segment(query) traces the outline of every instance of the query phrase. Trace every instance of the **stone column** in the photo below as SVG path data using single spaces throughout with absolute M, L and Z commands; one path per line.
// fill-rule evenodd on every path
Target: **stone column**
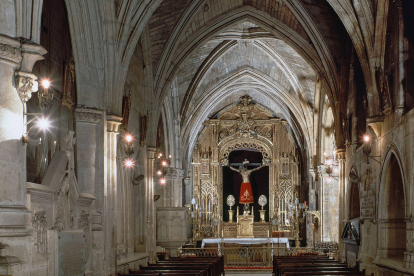
M 115 276 L 116 274 L 117 261 L 116 256 L 117 249 L 116 228 L 116 214 L 117 182 L 117 138 L 119 126 L 121 125 L 122 117 L 107 115 L 106 118 L 106 126 L 105 157 L 105 167 L 106 177 L 104 181 L 104 201 L 105 219 L 104 223 L 105 235 L 105 260 L 106 276 Z
M 346 172 L 345 168 L 346 162 L 346 155 L 345 157 L 346 149 L 337 149 L 336 153 L 337 155 L 336 157 L 339 163 L 339 177 L 338 175 L 339 181 L 339 206 L 341 206 L 339 214 L 338 232 L 339 254 L 338 254 L 341 261 L 345 261 L 345 244 L 341 241 L 341 236 L 343 229 L 343 220 L 347 220 L 347 216 L 346 212 L 347 208 L 344 207 L 349 205 L 347 205 L 347 198 L 346 191 L 347 193 L 346 180 Z
M 184 180 L 185 188 L 185 195 L 183 203 L 183 207 L 186 204 L 190 204 L 191 202 L 191 179 L 190 177 L 186 177 Z
M 86 193 L 94 195 L 95 193 L 95 187 L 98 186 L 99 180 L 99 172 L 98 168 L 99 156 L 99 151 L 98 149 L 102 134 L 101 135 L 99 126 L 102 120 L 102 111 L 94 109 L 82 108 L 76 108 L 74 115 L 76 124 L 76 137 L 77 141 L 76 145 L 77 149 L 76 154 L 77 178 L 80 191 Z
M 414 267 L 414 217 L 411 216 L 406 218 L 406 224 L 407 234 L 406 232 L 407 240 L 407 245 L 406 252 L 404 252 L 404 263 L 405 267 Z
M 26 166 L 26 148 L 22 138 L 26 131 L 24 111 L 24 103 L 31 97 L 31 93 L 37 91 L 37 77 L 31 73 L 34 64 L 37 60 L 41 60 L 46 52 L 40 45 L 23 43 L 14 39 L 0 35 L 0 153 L 0 250 L 0 275 L 28 275 L 31 261 L 29 253 L 32 232 L 29 226 L 30 222 L 29 213 L 27 209 Z
M 146 200 L 147 230 L 146 234 L 147 246 L 147 252 L 149 256 L 149 262 L 154 264 L 155 260 L 156 237 L 155 220 L 155 215 L 154 192 L 154 165 L 156 149 L 155 147 L 148 147 L 147 149 L 148 155 L 148 159 L 146 189 Z
M 404 80 L 406 77 L 405 70 L 404 65 L 405 67 L 405 62 L 408 57 L 407 53 L 408 53 L 406 44 L 406 40 L 404 36 L 404 22 L 403 13 L 402 0 L 395 0 L 395 4 L 397 8 L 398 16 L 398 47 L 398 87 L 396 109 L 396 113 L 399 118 L 404 114 L 405 102 L 405 97 Z

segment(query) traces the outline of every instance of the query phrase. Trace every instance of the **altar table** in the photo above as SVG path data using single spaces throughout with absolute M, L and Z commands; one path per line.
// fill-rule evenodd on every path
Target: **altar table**
M 245 244 L 254 244 L 281 243 L 286 244 L 286 248 L 289 248 L 289 242 L 288 238 L 216 238 L 214 239 L 204 239 L 203 238 L 201 247 L 204 248 L 206 243 L 207 244 L 218 244 L 218 248 L 220 248 L 220 244 L 223 243 Z

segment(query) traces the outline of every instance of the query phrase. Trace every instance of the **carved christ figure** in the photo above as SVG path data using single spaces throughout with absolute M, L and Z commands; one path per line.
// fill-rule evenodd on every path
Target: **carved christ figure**
M 249 170 L 244 166 L 239 166 L 239 169 L 236 169 L 230 166 L 228 167 L 232 170 L 238 172 L 242 175 L 242 182 L 241 186 L 240 191 L 239 203 L 243 204 L 247 204 L 254 203 L 253 195 L 252 190 L 251 184 L 249 178 L 251 173 L 255 171 L 259 170 L 263 167 L 269 165 L 267 164 L 263 164 L 262 166 Z M 247 160 L 242 163 L 248 164 Z

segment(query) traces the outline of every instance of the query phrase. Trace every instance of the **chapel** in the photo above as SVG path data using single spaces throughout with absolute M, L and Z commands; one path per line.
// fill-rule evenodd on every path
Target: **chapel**
M 289 275 L 414 275 L 414 0 L 0 0 L 0 276 L 91 276 L 154 275 L 160 276 Z

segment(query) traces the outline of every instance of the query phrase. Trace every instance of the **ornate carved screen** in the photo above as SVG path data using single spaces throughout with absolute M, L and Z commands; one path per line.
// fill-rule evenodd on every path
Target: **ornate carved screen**
M 192 174 L 192 195 L 201 210 L 202 215 L 197 223 L 197 237 L 201 238 L 221 235 L 221 223 L 216 222 L 218 217 L 220 222 L 224 211 L 228 211 L 228 206 L 222 206 L 223 199 L 222 166 L 227 164 L 230 153 L 234 150 L 247 149 L 253 149 L 262 153 L 263 161 L 269 163 L 269 192 L 266 196 L 268 199 L 270 212 L 269 217 L 278 224 L 272 229 L 290 230 L 286 216 L 286 204 L 293 201 L 297 195 L 299 182 L 298 161 L 295 143 L 290 133 L 286 121 L 279 119 L 267 108 L 253 101 L 251 97 L 247 95 L 240 98 L 240 101 L 229 106 L 222 110 L 207 122 L 198 137 L 197 143 L 193 151 Z

